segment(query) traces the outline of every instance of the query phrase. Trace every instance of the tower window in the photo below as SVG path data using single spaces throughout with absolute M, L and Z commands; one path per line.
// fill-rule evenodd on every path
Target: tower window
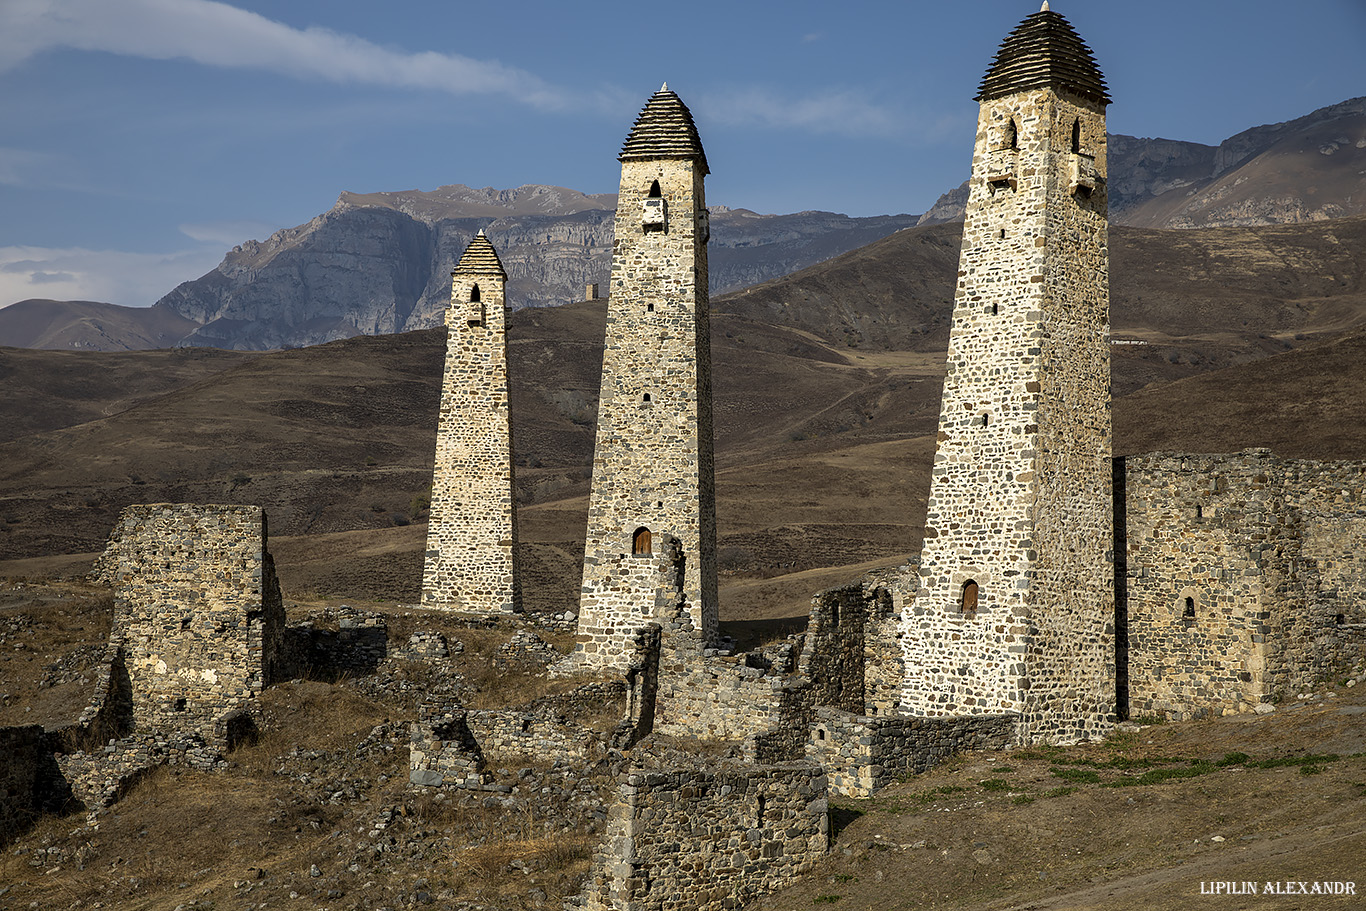
M 652 402 L 651 393 L 643 393 L 643 402 L 648 403 Z
M 1195 599 L 1191 596 L 1187 596 L 1184 600 L 1183 620 L 1194 621 L 1196 617 Z
M 1007 128 L 1005 148 L 1014 151 L 1018 151 L 1019 145 L 1018 127 L 1013 117 Z
M 1078 155 L 1081 151 L 1081 129 L 1079 119 L 1075 119 L 1072 126 L 1071 143 L 1071 152 Z
M 652 535 L 649 529 L 645 527 L 640 527 L 634 532 L 633 537 L 632 552 L 636 555 L 648 555 L 652 553 Z
M 979 587 L 975 580 L 968 580 L 962 585 L 960 604 L 961 611 L 964 616 L 970 618 L 974 617 L 978 605 Z
M 471 288 L 469 299 L 470 302 L 480 302 L 481 299 L 480 294 L 480 290 L 478 284 L 474 283 Z
M 647 303 L 647 312 L 654 312 L 656 306 L 652 303 Z
M 648 195 L 649 198 L 661 198 L 661 189 L 658 180 L 654 180 L 651 185 Z

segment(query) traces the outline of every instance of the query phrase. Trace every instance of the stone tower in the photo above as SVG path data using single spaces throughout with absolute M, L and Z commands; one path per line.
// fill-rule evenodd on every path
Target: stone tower
M 578 629 L 581 639 L 577 660 L 590 668 L 622 665 L 634 630 L 655 620 L 659 570 L 655 557 L 665 539 L 677 539 L 683 565 L 684 626 L 706 643 L 716 639 L 717 601 L 707 245 L 709 226 L 703 189 L 708 164 L 692 116 L 678 96 L 665 85 L 649 99 L 623 145 L 606 334 Z
M 1109 94 L 1092 54 L 1067 21 L 1045 5 L 1008 35 L 979 88 L 980 109 L 921 565 L 921 588 L 905 612 L 903 650 L 906 661 L 902 708 L 913 715 L 1017 714 L 1021 742 L 1068 742 L 1104 734 L 1114 721 L 1114 590 L 1112 561 L 1111 446 L 1105 112 Z
M 517 538 L 508 393 L 505 294 L 506 275 L 495 249 L 481 230 L 468 246 L 452 276 L 452 297 L 446 311 L 447 341 L 422 589 L 422 606 L 483 614 L 505 614 L 521 610 L 521 596 L 515 556 Z

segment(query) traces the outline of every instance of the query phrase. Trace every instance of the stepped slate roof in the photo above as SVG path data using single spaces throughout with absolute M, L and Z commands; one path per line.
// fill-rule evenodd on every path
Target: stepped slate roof
M 506 274 L 494 247 L 481 229 L 466 249 L 453 273 L 464 272 L 464 273 L 497 274 L 506 279 Z
M 1046 2 L 1042 10 L 1026 18 L 1002 43 L 992 64 L 980 85 L 976 101 L 998 98 L 1025 90 L 1048 87 L 1066 90 L 1104 105 L 1111 102 L 1104 80 L 1090 50 L 1063 16 L 1049 10 Z
M 690 111 L 674 92 L 669 90 L 666 83 L 649 100 L 641 112 L 623 146 L 619 161 L 635 160 L 678 159 L 697 160 L 704 176 L 709 173 L 704 151 Z

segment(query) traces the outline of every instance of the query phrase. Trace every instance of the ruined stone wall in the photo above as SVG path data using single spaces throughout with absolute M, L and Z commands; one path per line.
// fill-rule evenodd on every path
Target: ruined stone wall
M 113 641 L 123 649 L 132 695 L 134 726 L 137 732 L 173 731 L 213 739 L 216 719 L 257 695 L 279 673 L 284 611 L 267 542 L 266 518 L 260 507 L 155 504 L 128 506 L 122 513 L 109 547 L 115 596 Z
M 1366 632 L 1366 551 L 1366 514 L 1363 509 L 1366 463 L 1279 460 L 1267 450 L 1250 450 L 1232 455 L 1158 453 L 1124 458 L 1126 586 L 1119 612 L 1128 636 L 1124 673 L 1128 684 L 1128 711 L 1135 716 L 1155 714 L 1177 719 L 1252 710 L 1259 704 L 1290 694 L 1361 663 Z
M 899 716 L 863 716 L 819 706 L 815 711 L 815 724 L 806 747 L 806 758 L 825 769 L 831 794 L 863 798 L 908 774 L 924 772 L 951 756 L 964 751 L 1005 749 L 1013 741 L 1019 719 L 1011 715 L 974 715 L 955 718 L 934 718 Z
M 812 704 L 836 707 L 857 714 L 881 715 L 898 713 L 905 676 L 901 642 L 902 624 L 901 611 L 907 589 L 913 594 L 918 581 L 913 564 L 896 569 L 872 574 L 856 583 L 822 592 L 814 596 L 797 671 L 813 683 Z
M 599 642 L 628 637 L 653 608 L 654 580 L 635 570 L 636 531 L 646 528 L 655 543 L 667 536 L 681 541 L 684 596 L 693 626 L 709 643 L 717 638 L 715 514 L 704 166 L 696 160 L 626 161 L 622 166 L 586 544 L 579 632 Z M 611 667 L 624 653 L 611 645 L 584 652 L 585 663 Z M 645 222 L 646 202 L 662 200 L 663 226 Z M 653 183 L 658 182 L 659 198 L 648 200 Z
M 685 589 L 685 555 L 680 542 L 672 536 L 652 539 L 652 553 L 639 554 L 627 553 L 604 555 L 595 567 L 596 585 L 584 588 L 578 627 L 578 641 L 570 658 L 557 672 L 562 673 L 608 668 L 623 669 L 629 666 L 638 649 L 636 637 L 640 630 L 652 624 L 659 624 L 664 630 L 668 648 L 696 651 L 699 635 L 694 628 Z
M 667 652 L 661 659 L 654 729 L 661 733 L 679 736 L 694 736 L 706 740 L 739 740 L 774 728 L 785 720 L 783 692 L 787 680 L 785 675 L 775 674 L 748 655 L 732 656 L 715 653 L 692 656 L 686 661 L 671 660 Z
M 607 838 L 592 867 L 583 905 L 589 911 L 717 911 L 735 908 L 776 889 L 809 871 L 829 847 L 825 778 L 818 768 L 804 764 L 710 771 L 693 770 L 631 771 L 621 786 L 618 799 L 609 812 Z
M 920 589 L 903 610 L 903 710 L 916 715 L 1019 714 L 1023 741 L 1067 741 L 1102 735 L 1113 721 L 1113 578 L 1110 554 L 1110 422 L 1104 108 L 1051 89 L 1036 89 L 988 100 L 981 104 L 920 571 Z M 1077 192 L 1076 168 L 1091 168 L 1093 193 Z M 1070 151 L 1074 122 L 1081 133 L 1081 154 Z
M 42 725 L 0 727 L 0 808 L 0 847 L 28 828 L 40 814 L 60 808 L 63 795 L 62 781 Z
M 289 625 L 284 636 L 290 676 L 302 676 L 314 679 L 336 679 L 348 675 L 362 675 L 372 673 L 389 655 L 387 620 L 383 614 L 358 610 L 347 605 L 340 605 L 313 612 L 309 618 Z
M 511 425 L 509 413 L 506 337 L 505 277 L 490 243 L 480 234 L 453 275 L 451 299 L 445 315 L 447 338 L 421 599 L 424 606 L 493 616 L 521 611 L 520 583 L 514 562 L 517 538 Z M 484 259 L 470 256 L 486 246 Z
M 133 727 L 133 709 L 131 685 L 122 648 L 112 644 L 106 651 L 105 659 L 96 669 L 94 675 L 94 690 L 90 701 L 74 723 L 51 730 L 48 736 L 54 750 L 64 753 L 95 750 L 127 733 Z
M 484 754 L 467 721 L 467 712 L 455 701 L 424 701 L 419 707 L 419 718 L 410 724 L 410 742 L 409 777 L 412 784 L 423 787 L 480 787 L 489 780 L 483 771 L 485 763 Z

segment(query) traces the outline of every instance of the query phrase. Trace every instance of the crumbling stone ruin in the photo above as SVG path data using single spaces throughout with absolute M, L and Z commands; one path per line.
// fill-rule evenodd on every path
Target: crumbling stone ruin
M 578 628 L 582 641 L 575 657 L 579 665 L 592 668 L 621 667 L 631 636 L 652 608 L 657 576 L 650 564 L 663 537 L 676 538 L 682 550 L 684 602 L 693 627 L 710 644 L 717 636 L 717 586 L 707 248 L 709 225 L 704 192 L 707 160 L 689 109 L 666 84 L 648 100 L 623 145 L 610 292 Z
M 1067 742 L 1104 735 L 1115 721 L 1111 501 L 1111 445 L 1105 130 L 1106 84 L 1089 50 L 1063 17 L 1046 9 L 1024 20 L 1004 42 L 979 88 L 980 109 L 918 588 L 904 610 L 905 675 L 902 708 L 913 715 L 942 716 L 1009 713 L 1018 717 L 1019 742 Z
M 133 731 L 168 738 L 189 738 L 203 743 L 202 762 L 211 762 L 214 752 L 227 746 L 225 729 L 245 705 L 281 674 L 284 621 L 283 601 L 267 544 L 266 516 L 260 507 L 152 504 L 127 507 L 120 517 L 103 560 L 115 590 L 113 641 L 122 651 L 131 689 Z
M 621 785 L 618 798 L 611 810 L 604 849 L 596 856 L 584 902 L 585 911 L 678 911 L 701 908 L 733 908 L 800 877 L 828 850 L 828 818 L 823 774 L 809 765 L 717 769 L 633 770 Z
M 486 615 L 503 615 L 521 611 L 521 589 L 515 560 L 517 536 L 507 369 L 505 272 L 494 248 L 481 229 L 469 245 L 452 275 L 452 296 L 446 312 L 447 347 L 440 408 L 421 599 L 423 606 Z
M 1116 516 L 1124 535 L 1115 542 L 1121 560 L 1118 620 L 1127 645 L 1119 654 L 1120 706 L 1134 716 L 1163 716 L 1175 719 L 1260 710 L 1358 664 L 1366 655 L 1366 463 L 1283 460 L 1264 449 L 1229 455 L 1157 453 L 1117 460 Z

